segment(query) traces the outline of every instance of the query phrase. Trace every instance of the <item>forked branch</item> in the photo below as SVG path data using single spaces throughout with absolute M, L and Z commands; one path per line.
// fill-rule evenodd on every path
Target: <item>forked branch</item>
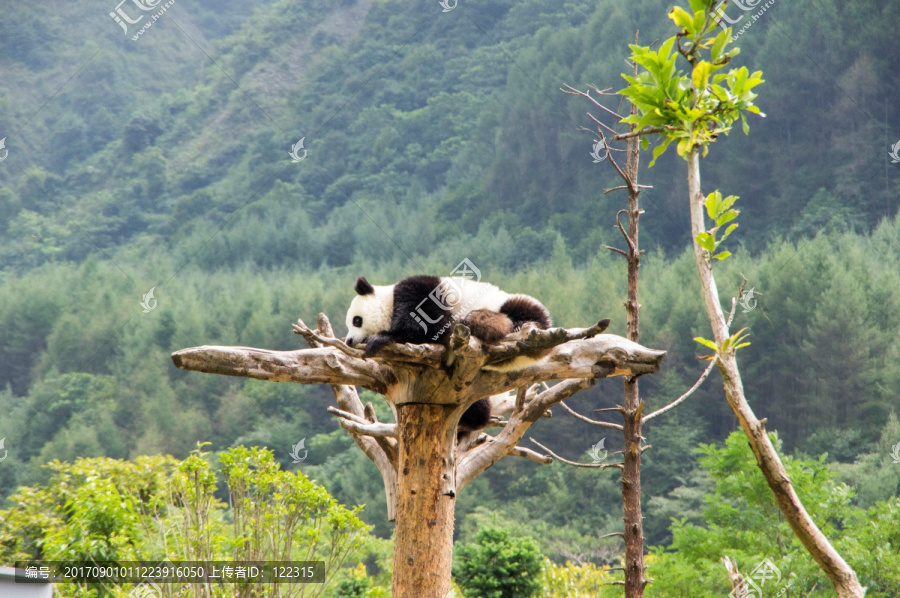
M 495 344 L 486 345 L 484 352 L 486 356 L 485 365 L 490 365 L 509 360 L 522 355 L 529 356 L 574 340 L 591 338 L 605 331 L 610 324 L 610 319 L 604 319 L 589 328 L 568 330 L 560 327 L 545 329 L 541 329 L 531 326 L 527 326 L 520 331 L 511 335 Z

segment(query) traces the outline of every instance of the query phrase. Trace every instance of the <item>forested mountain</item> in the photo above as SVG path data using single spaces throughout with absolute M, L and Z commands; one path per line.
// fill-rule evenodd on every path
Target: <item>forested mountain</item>
M 357 275 L 383 284 L 414 273 L 444 273 L 468 256 L 494 284 L 541 298 L 561 326 L 581 326 L 612 317 L 611 332 L 624 333 L 624 264 L 602 247 L 620 243 L 611 225 L 625 198 L 602 190 L 619 183 L 609 164 L 592 162 L 587 103 L 558 91 L 563 84 L 619 89 L 636 29 L 644 43 L 668 36 L 667 1 L 463 0 L 444 13 L 438 1 L 364 0 L 253 0 L 241 3 L 180 0 L 135 40 L 110 15 L 116 3 L 9 4 L 0 17 L 0 132 L 9 153 L 0 164 L 0 426 L 10 456 L 0 469 L 0 496 L 50 475 L 40 467 L 52 459 L 170 453 L 183 458 L 202 439 L 218 450 L 237 444 L 267 445 L 290 468 L 289 449 L 307 437 L 307 470 L 344 502 L 369 504 L 362 516 L 389 536 L 378 474 L 324 412 L 330 390 L 188 374 L 173 368 L 170 351 L 202 344 L 235 344 L 284 349 L 300 346 L 289 324 L 326 311 L 340 332 Z M 887 153 L 900 136 L 900 2 L 778 2 L 738 38 L 739 63 L 765 72 L 758 103 L 767 116 L 717 142 L 704 164 L 705 186 L 741 196 L 741 226 L 729 241 L 735 257 L 720 268 L 723 302 L 738 292 L 741 272 L 758 293 L 758 308 L 736 316 L 753 341 L 742 358 L 748 397 L 789 449 L 848 463 L 870 452 L 900 395 L 900 168 Z M 702 369 L 694 337 L 708 332 L 690 258 L 683 163 L 671 154 L 640 173 L 645 191 L 642 344 L 669 351 L 663 371 L 640 382 L 650 407 L 681 394 Z M 618 522 L 615 475 L 503 462 L 461 494 L 459 514 L 464 535 L 476 520 L 535 515 L 551 493 L 562 508 L 533 520 L 556 557 L 571 549 L 603 552 L 589 536 Z M 667 540 L 669 515 L 699 516 L 701 480 L 691 450 L 700 442 L 722 441 L 735 426 L 715 376 L 674 416 L 649 428 L 645 490 L 659 508 L 648 510 L 648 531 L 654 544 Z M 535 435 L 574 459 L 600 439 L 598 433 L 560 412 L 535 428 Z M 622 400 L 620 384 L 610 380 L 570 402 L 584 413 Z M 881 474 L 875 488 L 859 490 L 870 502 L 897 493 L 899 480 Z M 146 314 L 139 304 L 151 287 L 159 306 Z
M 558 231 L 581 259 L 610 235 L 606 226 L 618 200 L 598 193 L 613 174 L 589 160 L 590 138 L 575 129 L 585 123 L 585 103 L 557 92 L 563 82 L 619 88 L 627 44 L 639 28 L 645 41 L 661 34 L 666 3 L 506 1 L 477 4 L 443 14 L 427 2 L 258 3 L 255 16 L 221 13 L 216 4 L 173 6 L 155 29 L 133 42 L 105 15 L 88 15 L 72 5 L 51 16 L 23 6 L 11 10 L 3 24 L 4 80 L 0 121 L 11 154 L 2 173 L 6 237 L 1 262 L 7 270 L 21 270 L 49 261 L 81 261 L 89 254 L 112 255 L 144 242 L 163 249 L 178 262 L 193 255 L 212 233 L 229 223 L 191 262 L 209 268 L 247 262 L 262 265 L 343 266 L 367 257 L 376 262 L 422 260 L 440 247 L 450 256 L 464 247 L 481 260 L 512 268 L 547 257 Z M 753 139 L 737 134 L 722 143 L 705 168 L 708 183 L 742 195 L 747 248 L 758 252 L 769 240 L 813 235 L 824 229 L 867 231 L 897 210 L 897 178 L 887 152 L 897 130 L 898 41 L 882 24 L 899 21 L 895 4 L 823 2 L 780 5 L 741 38 L 741 61 L 765 68 L 767 82 L 761 103 L 768 118 L 755 122 Z M 644 177 L 656 189 L 647 193 L 649 242 L 671 251 L 684 247 L 683 176 L 675 160 L 664 160 Z M 293 165 L 287 150 L 302 137 L 309 157 Z M 817 14 L 831 14 L 828 35 L 809 25 Z M 498 235 L 511 238 L 504 248 L 491 247 Z

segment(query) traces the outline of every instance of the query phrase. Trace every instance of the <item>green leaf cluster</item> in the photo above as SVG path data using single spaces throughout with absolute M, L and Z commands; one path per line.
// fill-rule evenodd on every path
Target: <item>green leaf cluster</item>
M 694 337 L 694 340 L 700 344 L 715 351 L 716 355 L 703 357 L 700 359 L 708 360 L 715 359 L 719 354 L 723 354 L 729 351 L 735 352 L 739 349 L 750 345 L 750 343 L 745 341 L 749 333 L 746 332 L 746 328 L 743 328 L 724 340 L 721 347 L 717 345 L 714 341 L 701 337 Z
M 716 252 L 719 245 L 738 227 L 738 223 L 732 223 L 717 237 L 719 229 L 727 223 L 737 218 L 739 211 L 731 208 L 738 196 L 731 195 L 723 199 L 721 193 L 717 190 L 708 195 L 704 204 L 708 215 L 714 221 L 715 225 L 712 229 L 697 234 L 696 238 L 698 245 L 708 252 L 709 259 L 722 260 L 732 255 L 729 251 Z
M 636 76 L 622 74 L 628 85 L 619 92 L 638 108 L 638 114 L 627 116 L 622 122 L 636 125 L 644 133 L 660 133 L 662 139 L 654 149 L 651 167 L 674 141 L 678 154 L 684 158 L 695 148 L 701 149 L 703 157 L 708 153 L 708 145 L 721 134 L 727 134 L 736 120 L 741 119 L 745 134 L 750 130 L 744 113 L 752 113 L 764 116 L 754 102 L 757 95 L 751 90 L 763 82 L 761 70 L 751 73 L 744 67 L 721 72 L 738 52 L 737 48 L 726 50 L 731 40 L 730 28 L 716 33 L 717 24 L 712 15 L 716 2 L 691 0 L 691 12 L 676 6 L 668 15 L 681 31 L 665 41 L 655 50 L 648 46 L 631 45 L 631 59 L 642 68 Z M 688 63 L 690 70 L 686 72 L 676 66 L 679 55 Z M 642 142 L 645 150 L 649 143 L 645 136 Z

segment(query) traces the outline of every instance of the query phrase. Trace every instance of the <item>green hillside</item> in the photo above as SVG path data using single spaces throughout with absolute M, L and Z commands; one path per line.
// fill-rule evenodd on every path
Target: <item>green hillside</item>
M 546 258 L 559 231 L 577 256 L 593 255 L 617 201 L 598 192 L 613 176 L 589 160 L 590 138 L 575 129 L 585 123 L 583 103 L 557 92 L 562 82 L 620 87 L 621 64 L 635 28 L 651 40 L 661 32 L 665 4 L 507 2 L 442 13 L 426 2 L 412 9 L 404 2 L 260 3 L 254 16 L 217 14 L 218 8 L 172 7 L 173 17 L 136 42 L 120 39 L 114 21 L 97 23 L 73 7 L 52 19 L 20 7 L 5 23 L 12 31 L 2 39 L 7 60 L 0 121 L 11 155 L 3 170 L 2 206 L 8 240 L 0 258 L 5 269 L 22 270 L 49 261 L 82 261 L 88 254 L 129 256 L 135 246 L 151 245 L 206 269 L 249 262 L 265 267 L 292 264 L 343 266 L 368 258 L 379 263 L 420 261 L 442 249 L 450 257 L 467 248 L 476 258 L 509 268 Z M 896 37 L 876 23 L 898 21 L 894 5 L 823 3 L 813 8 L 783 4 L 741 41 L 743 61 L 768 67 L 762 103 L 768 118 L 754 124 L 753 139 L 737 135 L 727 140 L 706 167 L 707 181 L 742 194 L 747 248 L 757 252 L 776 237 L 795 239 L 825 230 L 866 232 L 897 211 L 897 178 L 885 150 L 896 133 L 897 108 L 890 95 L 899 73 Z M 683 177 L 671 159 L 647 173 L 650 242 L 669 251 L 684 247 Z M 842 25 L 825 38 L 806 24 L 822 10 Z M 65 40 L 66 25 L 83 18 L 88 26 L 88 41 Z M 309 157 L 294 165 L 287 151 L 302 137 Z M 499 233 L 512 239 L 502 248 L 491 247 Z

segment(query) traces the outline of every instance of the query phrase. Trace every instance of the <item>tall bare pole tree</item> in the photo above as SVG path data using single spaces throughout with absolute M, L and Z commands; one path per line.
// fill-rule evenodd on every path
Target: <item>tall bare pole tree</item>
M 460 490 L 504 456 L 520 456 L 542 463 L 552 462 L 550 457 L 517 445 L 529 427 L 554 405 L 608 376 L 636 376 L 657 371 L 665 352 L 648 349 L 619 336 L 604 334 L 608 319 L 588 328 L 539 330 L 530 325 L 494 344 L 483 344 L 462 325 L 456 323 L 449 349 L 439 345 L 390 345 L 374 359 L 334 337 L 328 318 L 320 314 L 315 331 L 299 320 L 293 331 L 304 336 L 312 348 L 293 351 L 273 351 L 243 347 L 202 346 L 172 353 L 173 363 L 183 369 L 266 380 L 331 385 L 338 406 L 329 409 L 381 472 L 386 492 L 389 518 L 395 521 L 393 596 L 407 598 L 443 598 L 450 589 L 455 499 Z M 477 400 L 515 390 L 515 400 L 494 402 L 491 410 L 501 431 L 493 436 L 482 432 L 458 436 L 457 427 L 461 414 Z M 378 422 L 372 404 L 361 405 L 356 385 L 382 394 L 397 414 L 395 423 Z M 549 349 L 548 357 L 518 372 L 498 372 L 481 369 L 485 366 L 521 355 L 533 355 Z M 559 380 L 553 387 L 545 382 Z
M 640 148 L 636 124 L 629 124 L 625 133 L 620 133 L 622 100 L 621 95 L 591 86 L 584 92 L 565 84 L 561 91 L 586 98 L 606 116 L 615 119 L 611 127 L 592 114 L 587 114 L 596 126 L 596 131 L 582 127 L 583 131 L 594 132 L 600 137 L 593 142 L 595 159 L 608 160 L 624 183 L 605 190 L 605 193 L 627 190 L 628 208 L 617 211 L 615 226 L 624 237 L 627 249 L 605 246 L 610 250 L 625 257 L 627 262 L 626 333 L 627 339 L 637 343 L 640 335 L 639 320 L 639 274 L 642 251 L 639 244 L 639 220 L 642 213 L 639 202 L 641 190 L 652 187 L 638 184 Z M 687 399 L 703 382 L 711 370 L 711 365 L 689 390 L 670 404 L 655 412 L 644 415 L 645 402 L 640 398 L 638 376 L 625 376 L 624 381 L 624 404 L 611 409 L 623 415 L 623 425 L 587 418 L 576 413 L 563 404 L 564 408 L 581 420 L 594 425 L 621 431 L 624 439 L 623 462 L 605 465 L 579 464 L 563 459 L 551 452 L 553 456 L 567 463 L 580 466 L 617 467 L 622 469 L 623 531 L 610 534 L 622 536 L 626 548 L 623 560 L 625 598 L 642 598 L 646 587 L 652 580 L 645 576 L 643 522 L 641 502 L 641 455 L 651 446 L 644 444 L 643 427 L 645 422 L 673 408 Z M 614 111 L 602 104 L 598 99 L 604 96 L 620 97 L 619 109 Z M 625 152 L 626 163 L 623 169 L 617 161 L 614 152 Z M 612 142 L 625 140 L 625 150 L 613 147 Z M 628 230 L 622 225 L 620 218 L 624 213 L 628 219 Z M 630 115 L 638 114 L 636 106 L 630 105 Z M 637 64 L 632 62 L 633 75 L 637 76 Z M 598 98 L 590 95 L 593 90 Z M 602 149 L 605 155 L 597 154 Z M 636 32 L 635 43 L 639 40 Z
M 625 546 L 623 565 L 625 598 L 642 598 L 648 581 L 645 577 L 643 523 L 641 503 L 641 454 L 650 447 L 644 444 L 642 435 L 644 402 L 640 399 L 638 376 L 625 376 L 623 405 L 613 408 L 623 416 L 623 425 L 615 424 L 615 429 L 622 431 L 624 441 L 622 470 L 623 529 L 621 533 Z M 605 190 L 606 193 L 626 189 L 628 197 L 628 208 L 617 211 L 615 226 L 624 237 L 627 249 L 605 246 L 610 250 L 625 257 L 627 264 L 627 294 L 624 304 L 626 312 L 626 338 L 634 342 L 639 341 L 639 270 L 642 251 L 639 246 L 639 221 L 641 213 L 639 198 L 643 186 L 638 184 L 640 148 L 637 137 L 626 137 L 626 163 L 624 169 L 617 162 L 613 153 L 617 150 L 608 144 L 604 128 L 615 139 L 621 138 L 614 129 L 603 124 L 601 120 L 589 113 L 589 117 L 597 124 L 596 132 L 599 137 L 594 143 L 595 157 L 601 149 L 610 163 L 623 181 L 622 185 Z M 620 113 L 611 111 L 589 94 L 592 90 L 600 96 L 617 95 L 593 87 L 583 92 L 565 84 L 563 92 L 584 97 L 616 119 L 621 119 Z M 620 218 L 624 213 L 628 219 L 628 230 L 622 225 Z M 628 131 L 633 133 L 634 125 L 629 125 Z M 636 109 L 632 107 L 630 112 L 634 114 Z M 601 422 L 593 420 L 595 426 Z

